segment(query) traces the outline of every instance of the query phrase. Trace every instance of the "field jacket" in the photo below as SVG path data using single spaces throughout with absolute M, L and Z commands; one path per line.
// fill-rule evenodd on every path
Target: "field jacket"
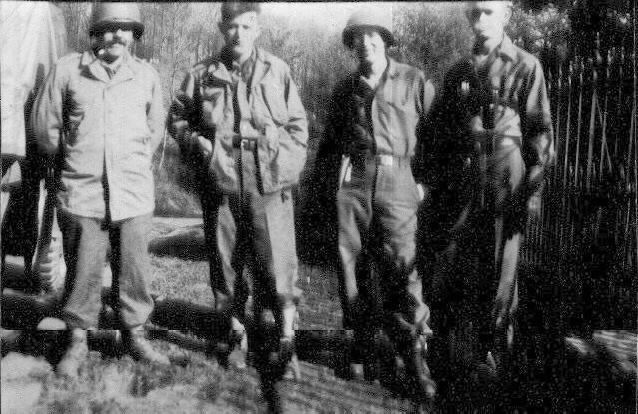
M 58 198 L 60 207 L 68 212 L 85 217 L 105 218 L 107 211 L 113 221 L 151 213 L 154 209 L 154 187 L 151 160 L 163 134 L 165 115 L 163 108 L 159 75 L 147 62 L 127 54 L 114 76 L 110 78 L 100 61 L 90 52 L 70 54 L 60 59 L 49 75 L 37 99 L 32 117 L 32 123 L 40 151 L 46 154 L 59 154 L 61 159 Z
M 231 74 L 222 61 L 219 55 L 197 64 L 185 79 L 170 112 L 168 121 L 170 131 L 178 142 L 184 158 L 194 163 L 193 168 L 202 168 L 201 163 L 205 164 L 205 170 L 214 183 L 216 189 L 226 193 L 235 193 L 240 190 L 238 170 L 233 144 L 235 118 L 236 114 L 233 105 L 233 82 Z M 261 136 L 257 141 L 257 151 L 259 163 L 259 173 L 264 193 L 271 193 L 296 185 L 306 160 L 308 133 L 306 114 L 288 66 L 284 61 L 261 49 L 256 49 L 255 63 L 248 93 L 249 114 L 242 114 L 242 134 L 247 125 L 253 136 Z M 213 144 L 212 158 L 203 160 L 196 141 L 199 136 L 209 139 Z

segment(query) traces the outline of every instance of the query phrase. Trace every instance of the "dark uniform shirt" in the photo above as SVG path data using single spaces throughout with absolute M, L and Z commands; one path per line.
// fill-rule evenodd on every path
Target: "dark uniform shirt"
M 506 35 L 502 42 L 490 55 L 481 68 L 476 66 L 471 58 L 465 58 L 455 64 L 447 74 L 444 84 L 444 105 L 443 114 L 445 126 L 457 139 L 467 134 L 471 117 L 479 115 L 483 107 L 485 118 L 483 127 L 492 129 L 495 133 L 495 145 L 508 145 L 512 143 L 520 147 L 527 167 L 538 165 L 543 167 L 552 161 L 554 156 L 553 135 L 550 106 L 542 67 L 537 58 L 514 45 Z

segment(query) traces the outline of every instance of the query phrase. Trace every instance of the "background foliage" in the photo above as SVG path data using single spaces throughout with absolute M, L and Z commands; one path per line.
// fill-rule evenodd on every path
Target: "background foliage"
M 326 30 L 323 19 L 304 19 L 265 12 L 261 16 L 262 33 L 259 41 L 260 45 L 286 61 L 291 68 L 310 121 L 310 146 L 307 169 L 312 168 L 315 150 L 322 135 L 328 97 L 337 80 L 354 68 L 354 57 L 342 46 L 340 30 Z M 220 3 L 140 3 L 141 16 L 145 27 L 145 34 L 136 45 L 135 53 L 150 62 L 159 71 L 167 108 L 186 71 L 197 62 L 219 51 L 223 41 L 217 25 L 220 14 Z M 463 3 L 438 3 L 393 3 L 387 8 L 393 12 L 394 32 L 399 44 L 390 53 L 399 60 L 419 67 L 424 70 L 437 86 L 441 84 L 446 70 L 471 47 L 471 33 L 465 20 Z M 155 157 L 156 192 L 157 198 L 156 213 L 167 215 L 195 215 L 199 213 L 198 201 L 193 195 L 194 178 L 180 161 L 177 145 L 169 136 Z M 570 29 L 566 11 L 550 5 L 530 12 L 517 2 L 509 31 L 513 39 L 519 40 L 530 50 L 538 53 L 548 36 L 554 43 L 567 43 Z M 81 51 L 91 46 L 88 34 L 91 2 L 71 2 L 58 4 L 65 14 L 70 50 Z

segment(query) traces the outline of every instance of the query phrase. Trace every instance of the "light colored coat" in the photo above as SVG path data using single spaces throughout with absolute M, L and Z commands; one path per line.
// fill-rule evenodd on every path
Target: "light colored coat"
M 0 75 L 2 99 L 0 99 L 1 129 L 2 144 L 0 148 L 2 155 L 9 155 L 15 157 L 24 157 L 26 153 L 26 143 L 25 114 L 29 113 L 34 98 L 48 72 L 58 59 L 66 53 L 66 33 L 62 11 L 50 2 L 0 2 L 0 45 Z
M 84 217 L 105 217 L 107 200 L 111 219 L 115 221 L 151 213 L 154 209 L 154 189 L 151 160 L 163 134 L 165 115 L 163 108 L 159 75 L 149 64 L 136 57 L 126 55 L 122 65 L 111 79 L 100 61 L 90 52 L 69 54 L 60 60 L 50 74 L 38 97 L 32 117 L 32 122 L 40 152 L 51 155 L 60 153 L 61 159 L 58 198 L 59 206 L 66 211 Z M 104 180 L 108 185 L 108 194 L 105 194 Z

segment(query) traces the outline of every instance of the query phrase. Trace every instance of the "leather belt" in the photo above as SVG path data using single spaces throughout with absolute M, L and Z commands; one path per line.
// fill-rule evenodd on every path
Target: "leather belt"
M 249 138 L 233 137 L 232 142 L 232 144 L 233 148 L 242 149 L 250 151 L 254 151 L 257 147 L 257 139 L 253 138 Z
M 393 165 L 401 166 L 410 165 L 410 158 L 406 157 L 400 157 L 389 155 L 382 154 L 382 155 L 375 155 L 375 161 L 377 165 L 386 166 L 395 166 Z
M 396 156 L 387 154 L 379 154 L 375 155 L 366 155 L 368 156 L 355 157 L 352 159 L 353 163 L 365 163 L 374 162 L 378 166 L 383 166 L 390 167 L 394 166 L 401 167 L 406 167 L 411 166 L 411 157 Z

